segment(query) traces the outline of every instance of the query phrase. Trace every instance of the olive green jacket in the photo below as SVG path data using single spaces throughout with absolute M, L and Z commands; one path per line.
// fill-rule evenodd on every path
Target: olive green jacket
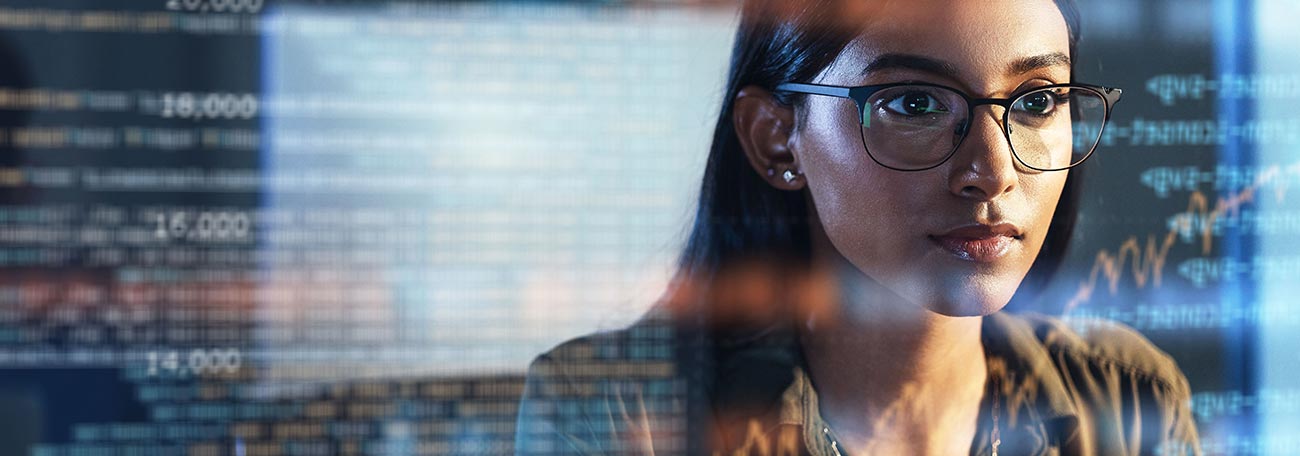
M 735 338 L 718 331 L 691 331 L 650 318 L 625 329 L 571 340 L 538 357 L 532 364 L 519 411 L 515 454 L 633 454 L 640 455 L 697 454 L 836 455 L 840 450 L 818 411 L 816 390 L 805 372 L 796 339 L 784 330 Z M 983 319 L 982 338 L 991 371 L 979 425 L 970 455 L 992 455 L 992 400 L 998 398 L 998 455 L 1201 455 L 1198 436 L 1191 412 L 1189 384 L 1172 359 L 1130 328 L 1104 321 L 1064 321 L 1040 315 L 999 312 Z

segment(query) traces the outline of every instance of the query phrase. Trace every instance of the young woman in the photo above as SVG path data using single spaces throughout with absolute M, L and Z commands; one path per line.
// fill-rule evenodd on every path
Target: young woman
M 1171 359 L 1133 331 L 1108 323 L 1065 325 L 1051 317 L 1000 312 L 1011 300 L 1031 299 L 1056 269 L 1073 229 L 1081 165 L 1093 152 L 1120 90 L 1075 82 L 1072 76 L 1079 20 L 1071 0 L 754 1 L 744 5 L 724 100 L 704 176 L 695 225 L 682 257 L 679 278 L 652 313 L 629 329 L 572 340 L 539 357 L 532 365 L 520 412 L 515 449 L 520 454 L 699 454 L 932 455 L 977 454 L 1035 455 L 1200 454 L 1186 380 Z

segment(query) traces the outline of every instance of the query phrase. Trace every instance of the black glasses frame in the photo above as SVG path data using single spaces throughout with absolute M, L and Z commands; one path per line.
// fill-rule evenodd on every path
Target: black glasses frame
M 982 105 L 997 105 L 1003 107 L 1002 123 L 1000 127 L 1016 160 L 1028 168 L 1040 171 L 1056 171 L 1069 169 L 1080 164 L 1092 155 L 1100 141 L 1101 135 L 1110 119 L 1112 108 L 1119 100 L 1122 93 L 1122 89 L 1081 83 L 1056 84 L 1034 87 L 1015 93 L 1006 98 L 974 98 L 955 88 L 938 84 L 918 82 L 902 82 L 885 84 L 852 87 L 803 83 L 783 83 L 776 86 L 775 91 L 829 96 L 852 99 L 858 106 L 859 124 L 866 115 L 867 104 L 870 97 L 879 91 L 895 87 L 908 86 L 923 86 L 943 89 L 956 93 L 966 101 L 968 111 L 966 119 L 959 127 L 960 138 L 946 156 L 935 164 L 921 168 L 900 168 L 884 164 L 874 157 L 866 144 L 865 135 L 862 139 L 864 149 L 872 160 L 884 167 L 900 171 L 921 171 L 938 167 L 947 161 L 954 155 L 966 138 L 976 107 Z M 1087 153 L 1077 162 L 1063 168 L 1040 168 L 1029 165 L 1015 152 L 1015 147 L 1011 140 L 1009 128 L 1009 119 L 1012 106 L 1022 98 L 1032 93 L 1058 88 L 1066 88 L 1090 91 L 1099 95 L 1105 101 L 1105 113 L 1097 139 Z

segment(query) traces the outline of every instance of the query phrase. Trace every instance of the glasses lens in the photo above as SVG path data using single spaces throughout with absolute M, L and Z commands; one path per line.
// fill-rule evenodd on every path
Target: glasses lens
M 1008 131 L 1012 148 L 1017 157 L 1027 166 L 1041 170 L 1054 170 L 1067 168 L 1084 161 L 1099 142 L 1106 115 L 1106 101 L 1100 93 L 1086 88 L 1056 87 L 1027 93 L 1014 100 L 1008 113 Z
M 965 100 L 961 95 L 949 89 L 920 85 L 909 85 L 888 88 L 876 92 L 866 102 L 862 116 L 862 138 L 868 153 L 880 164 L 897 169 L 921 169 L 933 166 L 941 162 L 952 152 L 960 138 L 960 126 L 968 111 Z

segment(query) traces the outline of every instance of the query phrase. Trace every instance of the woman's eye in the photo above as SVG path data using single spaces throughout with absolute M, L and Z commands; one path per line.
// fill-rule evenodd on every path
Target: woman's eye
M 894 113 L 911 116 L 917 116 L 935 113 L 947 113 L 949 109 L 934 97 L 927 93 L 923 92 L 909 92 L 898 96 L 887 102 L 884 107 Z
M 1014 109 L 1041 115 L 1050 113 L 1056 108 L 1058 103 L 1057 96 L 1050 92 L 1045 91 L 1030 94 L 1020 99 L 1013 108 Z

